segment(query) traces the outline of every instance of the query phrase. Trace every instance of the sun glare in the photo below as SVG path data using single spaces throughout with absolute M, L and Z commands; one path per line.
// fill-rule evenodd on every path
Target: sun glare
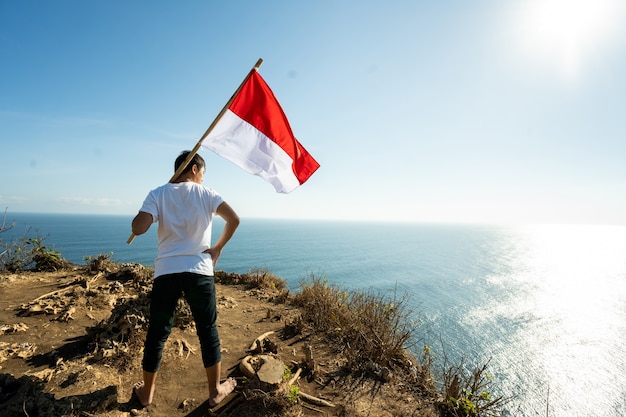
M 557 310 L 565 315 L 564 320 L 572 320 L 572 325 L 577 325 L 577 322 L 596 319 L 600 308 L 591 301 L 601 303 L 603 308 L 620 301 L 614 299 L 614 294 L 623 294 L 616 289 L 624 287 L 623 273 L 626 262 L 622 255 L 626 249 L 626 228 L 618 226 L 576 225 L 536 225 L 524 227 L 522 231 L 529 249 L 527 255 L 528 268 L 532 271 L 545 298 L 542 307 Z
M 619 19 L 623 10 L 623 2 L 616 0 L 535 0 L 524 3 L 526 8 L 522 13 L 519 21 L 521 38 L 524 48 L 529 55 L 540 64 L 547 65 L 558 71 L 559 75 L 570 81 L 574 81 L 579 77 L 584 65 L 590 56 L 609 41 L 613 33 L 619 26 Z

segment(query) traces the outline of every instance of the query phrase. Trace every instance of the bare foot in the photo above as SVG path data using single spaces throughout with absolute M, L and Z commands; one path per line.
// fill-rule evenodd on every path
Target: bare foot
M 233 391 L 237 384 L 236 380 L 234 378 L 230 377 L 223 382 L 218 385 L 217 390 L 217 395 L 209 398 L 209 403 L 210 407 L 214 407 L 226 398 Z
M 143 381 L 140 382 L 137 382 L 134 386 L 133 390 L 139 401 L 143 407 L 146 407 L 151 404 L 152 400 L 152 394 L 149 392 L 144 392 L 147 390 Z

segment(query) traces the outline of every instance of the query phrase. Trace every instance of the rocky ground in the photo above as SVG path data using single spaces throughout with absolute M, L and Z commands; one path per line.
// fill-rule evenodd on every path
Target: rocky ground
M 421 397 L 411 385 L 397 378 L 357 377 L 345 369 L 343 360 L 323 339 L 301 322 L 298 308 L 291 304 L 287 293 L 256 288 L 239 282 L 236 274 L 219 274 L 217 288 L 219 315 L 218 322 L 222 346 L 222 377 L 233 376 L 238 380 L 237 394 L 223 406 L 209 410 L 207 385 L 194 325 L 185 302 L 179 304 L 174 328 L 166 346 L 153 404 L 143 409 L 132 395 L 132 385 L 141 379 L 141 352 L 147 324 L 148 296 L 151 286 L 151 271 L 138 264 L 128 264 L 111 269 L 92 270 L 88 267 L 71 267 L 55 272 L 30 272 L 0 275 L 0 416 L 151 416 L 156 417 L 189 416 L 434 416 L 432 405 Z M 263 363 L 254 354 L 263 354 L 275 359 L 285 366 L 283 380 L 271 387 L 248 374 L 240 364 L 247 356 L 254 373 Z M 255 351 L 250 351 L 254 341 L 262 335 Z

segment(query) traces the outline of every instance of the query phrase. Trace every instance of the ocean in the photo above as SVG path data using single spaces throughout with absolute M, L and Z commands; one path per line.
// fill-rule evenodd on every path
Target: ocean
M 286 280 L 292 291 L 297 292 L 301 282 L 312 276 L 328 278 L 329 282 L 342 288 L 406 295 L 419 323 L 415 332 L 421 346 L 427 343 L 440 361 L 445 355 L 451 363 L 463 359 L 467 365 L 481 365 L 489 360 L 488 372 L 494 377 L 493 393 L 511 398 L 503 415 L 527 417 L 626 416 L 626 226 L 558 225 L 534 225 L 524 226 L 316 221 L 242 219 L 240 227 L 218 261 L 218 269 L 242 273 L 258 267 L 267 269 Z M 117 262 L 136 262 L 152 266 L 156 250 L 156 224 L 147 234 L 137 237 L 131 245 L 127 244 L 132 216 L 61 215 L 8 213 L 7 220 L 17 222 L 13 229 L 0 235 L 4 241 L 28 233 L 44 237 L 46 246 L 59 251 L 70 262 L 85 263 L 85 257 L 108 253 Z M 216 239 L 224 223 L 216 219 L 213 235 Z

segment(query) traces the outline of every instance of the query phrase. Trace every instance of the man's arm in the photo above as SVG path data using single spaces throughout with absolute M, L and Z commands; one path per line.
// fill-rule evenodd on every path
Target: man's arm
M 224 219 L 226 223 L 220 236 L 216 243 L 210 248 L 203 252 L 208 253 L 212 256 L 214 266 L 215 266 L 223 248 L 230 239 L 234 235 L 235 231 L 239 225 L 240 221 L 239 217 L 236 213 L 226 202 L 222 202 L 218 207 L 216 213 L 218 215 Z
M 151 214 L 146 212 L 140 211 L 135 217 L 132 221 L 131 227 L 132 229 L 132 233 L 137 236 L 145 233 L 150 227 L 153 222 L 153 218 Z

